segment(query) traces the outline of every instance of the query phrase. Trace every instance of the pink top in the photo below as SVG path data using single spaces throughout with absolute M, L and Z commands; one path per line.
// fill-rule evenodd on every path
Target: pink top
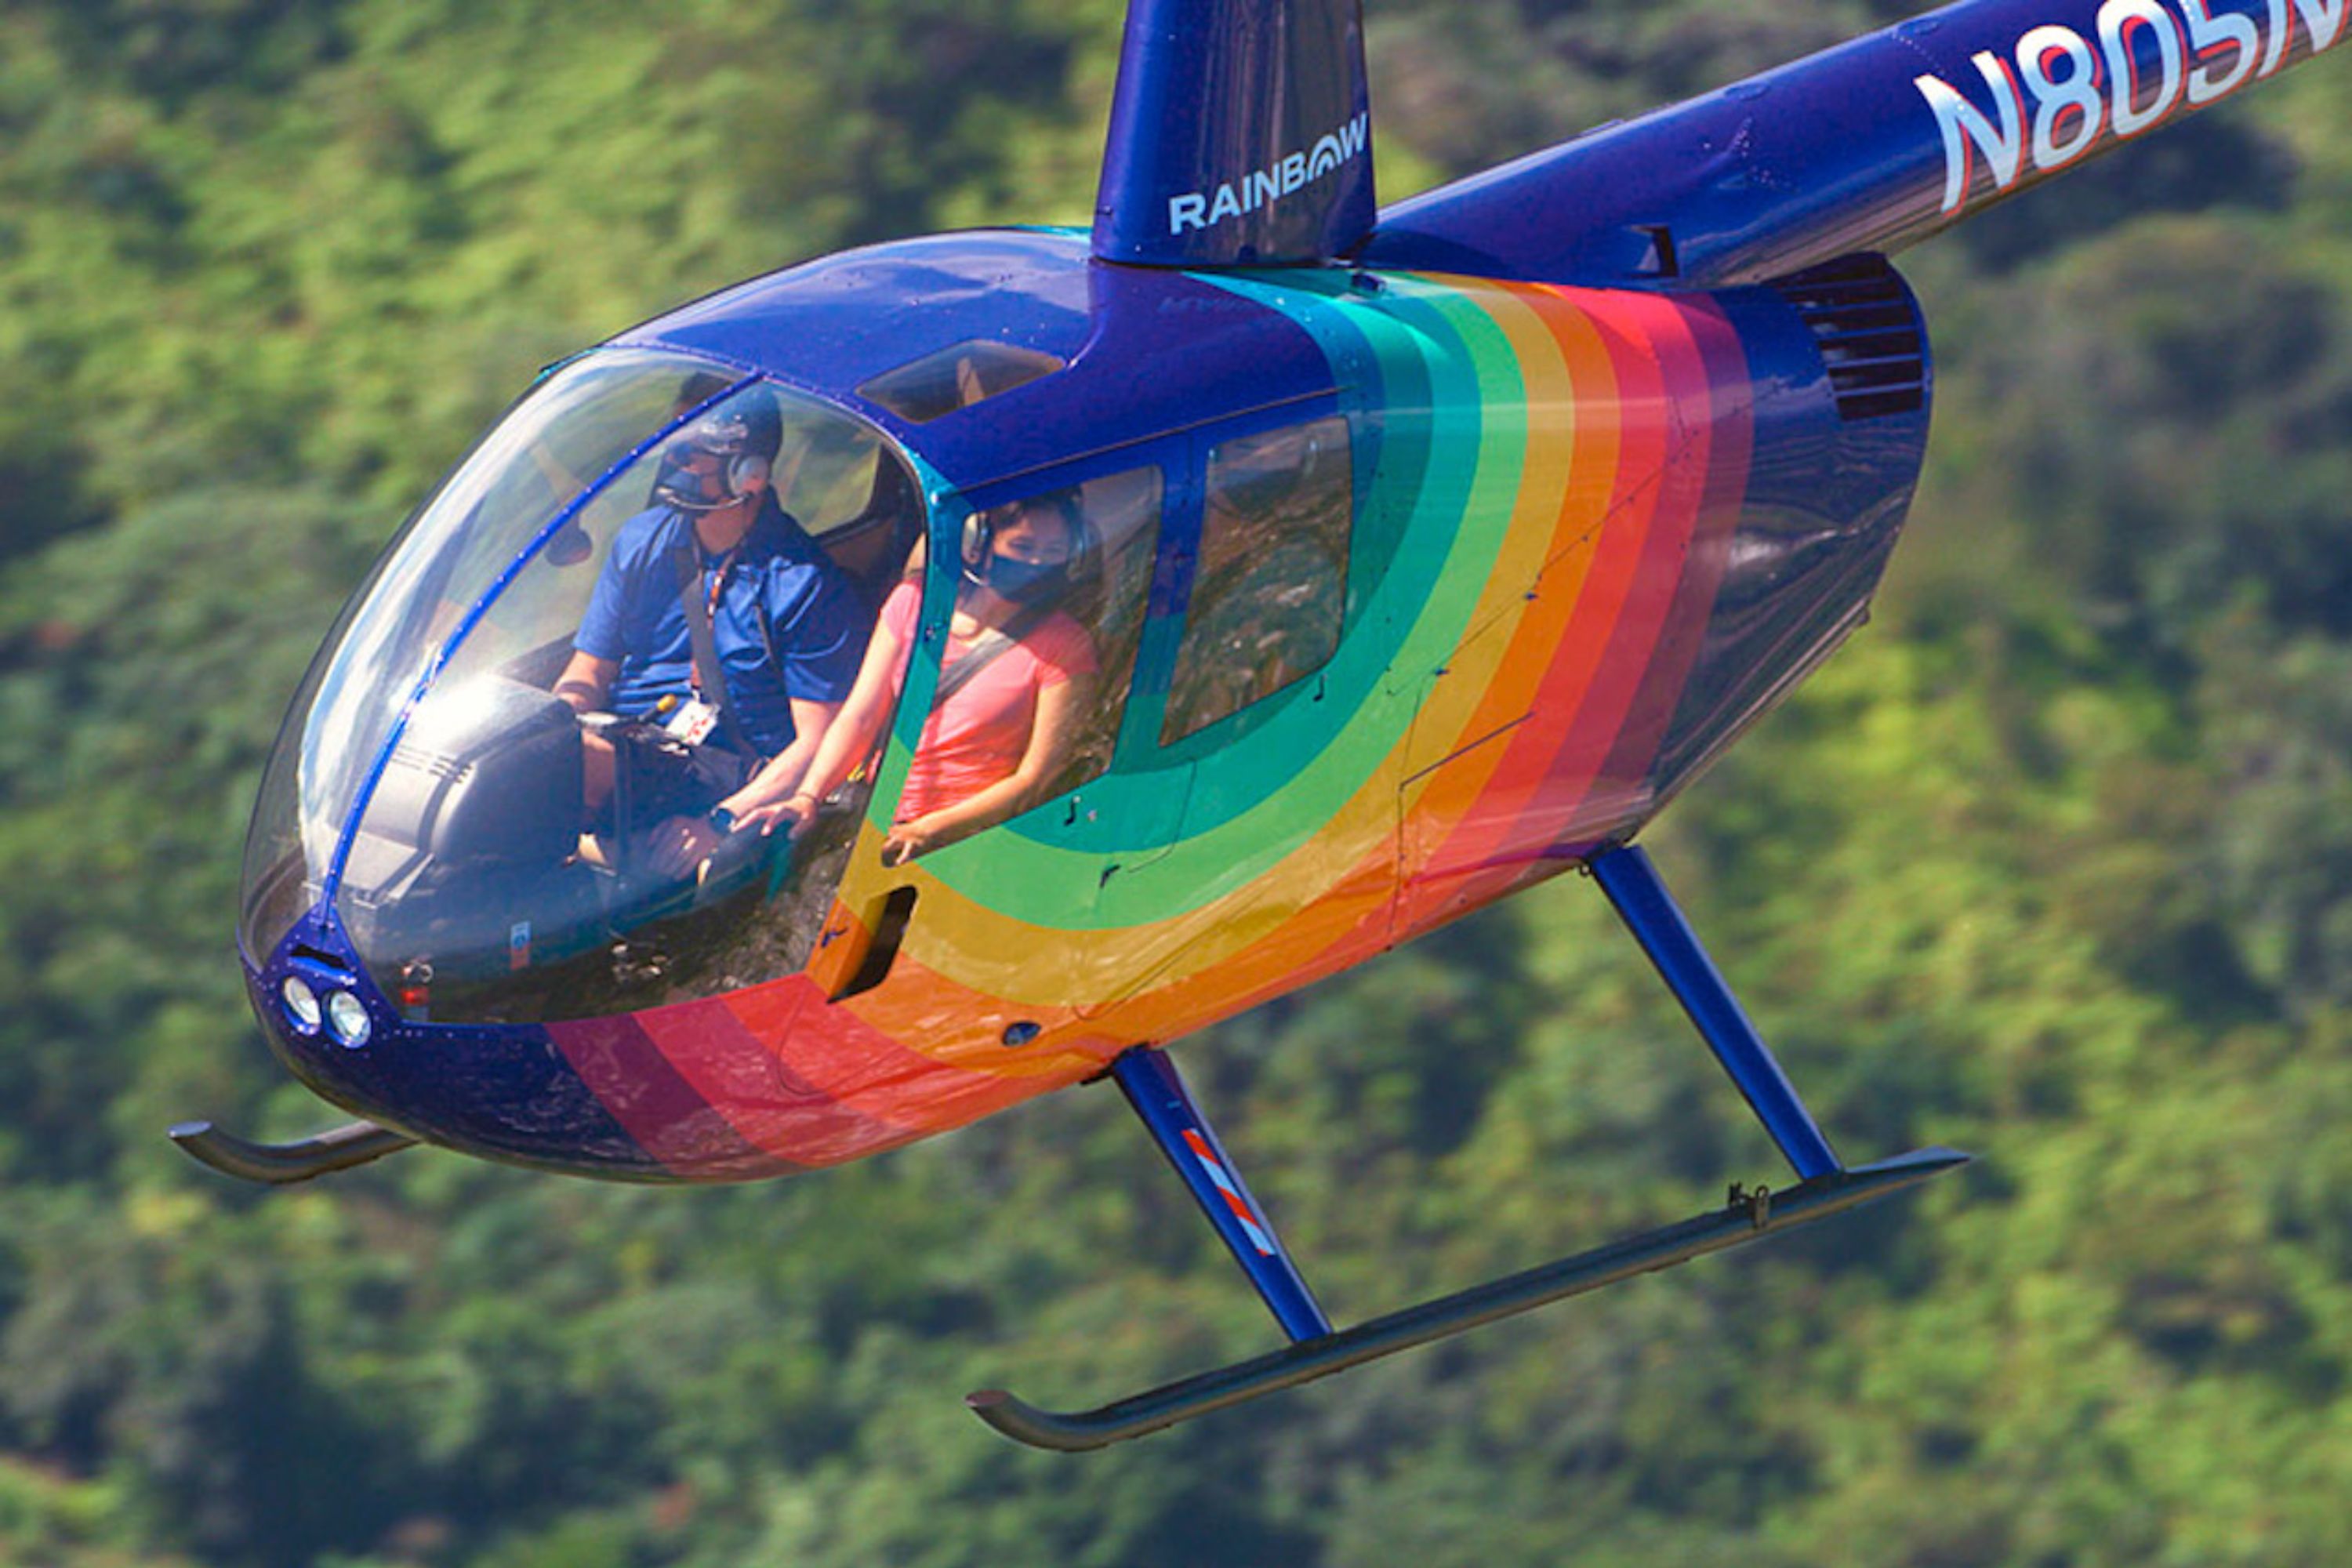
M 1015 773 L 1029 745 L 1039 691 L 1097 669 L 1094 649 L 1087 632 L 1070 616 L 1055 611 L 1044 618 L 1020 642 L 998 655 L 931 715 L 924 730 L 894 817 L 901 824 L 961 801 Z M 912 645 L 919 596 L 918 584 L 908 581 L 892 591 L 880 619 L 903 649 Z M 942 665 L 943 675 L 969 652 L 972 643 L 950 633 Z

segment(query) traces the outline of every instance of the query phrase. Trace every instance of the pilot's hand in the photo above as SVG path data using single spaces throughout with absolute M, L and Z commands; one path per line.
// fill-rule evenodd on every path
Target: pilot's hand
M 679 816 L 666 819 L 653 830 L 650 845 L 652 864 L 661 875 L 681 879 L 696 871 L 726 837 L 705 816 Z
M 792 804 L 776 799 L 761 806 L 736 806 L 729 802 L 719 802 L 734 813 L 736 832 L 756 832 L 763 838 L 782 827 L 793 826 L 793 814 L 785 809 L 785 804 Z
M 802 838 L 813 825 L 821 805 L 816 797 L 803 790 L 780 804 L 774 808 L 781 816 L 790 818 L 789 836 L 795 840 Z

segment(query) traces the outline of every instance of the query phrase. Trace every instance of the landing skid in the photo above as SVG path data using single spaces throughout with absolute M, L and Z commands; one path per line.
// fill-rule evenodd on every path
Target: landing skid
M 1067 1413 L 1041 1410 L 1004 1390 L 983 1390 L 966 1395 L 966 1403 L 989 1426 L 1027 1445 L 1066 1452 L 1086 1451 L 1132 1438 L 1573 1296 L 1818 1220 L 1914 1185 L 1969 1161 L 1965 1153 L 1937 1147 L 1805 1182 L 1780 1193 L 1736 1191 L 1725 1208 L 1412 1307 L 1260 1357 L 1209 1372 L 1088 1411 Z
M 1800 1180 L 1785 1193 L 1733 1191 L 1727 1207 L 1335 1332 L 1285 1251 L 1277 1235 L 1162 1051 L 1130 1049 L 1110 1069 L 1145 1126 L 1293 1343 L 1287 1348 L 1086 1412 L 1042 1411 L 1002 1389 L 968 1394 L 966 1403 L 989 1426 L 1018 1441 L 1052 1450 L 1080 1451 L 1126 1440 L 1555 1301 L 1822 1218 L 1906 1188 L 1968 1162 L 1968 1154 L 1936 1147 L 1850 1170 L 1838 1158 L 1640 848 L 1619 847 L 1593 855 L 1588 867 Z
M 222 1131 L 207 1121 L 176 1123 L 168 1133 L 175 1144 L 198 1162 L 235 1178 L 273 1185 L 289 1184 L 368 1163 L 415 1145 L 415 1140 L 368 1121 L 355 1121 L 301 1141 L 280 1144 L 256 1143 Z

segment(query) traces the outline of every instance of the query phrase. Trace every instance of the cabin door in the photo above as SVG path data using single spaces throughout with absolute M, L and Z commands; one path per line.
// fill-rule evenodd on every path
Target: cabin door
M 1136 446 L 1016 480 L 935 498 L 919 620 L 900 629 L 911 643 L 904 700 L 876 772 L 877 795 L 889 797 L 889 831 L 913 850 L 892 865 L 860 856 L 842 899 L 928 969 L 1025 1005 L 1034 1022 L 1044 998 L 1099 999 L 1123 974 L 1117 949 L 1097 939 L 1098 894 L 1132 844 L 1165 845 L 1181 822 L 1181 789 L 1137 789 L 1111 769 L 1134 679 L 1169 485 L 1150 448 Z M 853 953 L 834 965 L 845 973 L 864 961 Z

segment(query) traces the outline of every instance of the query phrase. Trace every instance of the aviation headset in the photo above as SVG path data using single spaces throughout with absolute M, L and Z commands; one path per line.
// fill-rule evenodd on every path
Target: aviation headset
M 765 486 L 772 475 L 771 458 L 759 453 L 746 452 L 730 458 L 726 474 L 726 482 L 731 499 L 739 499 L 754 488 Z
M 1029 498 L 1018 502 L 973 511 L 963 520 L 961 555 L 964 576 L 977 582 L 985 571 L 1000 525 L 1031 507 L 1042 507 L 1053 511 L 1065 523 L 1070 553 L 1061 566 L 1066 579 L 1074 584 L 1084 581 L 1092 567 L 1093 534 L 1082 517 L 1076 490 L 1063 490 Z
M 654 492 L 655 499 L 688 512 L 717 510 L 734 504 L 769 482 L 782 437 L 781 416 L 771 395 L 755 388 L 716 407 L 705 411 L 679 431 L 666 448 Z M 721 458 L 725 494 L 716 501 L 702 498 L 698 482 L 690 481 L 689 460 L 697 453 Z

